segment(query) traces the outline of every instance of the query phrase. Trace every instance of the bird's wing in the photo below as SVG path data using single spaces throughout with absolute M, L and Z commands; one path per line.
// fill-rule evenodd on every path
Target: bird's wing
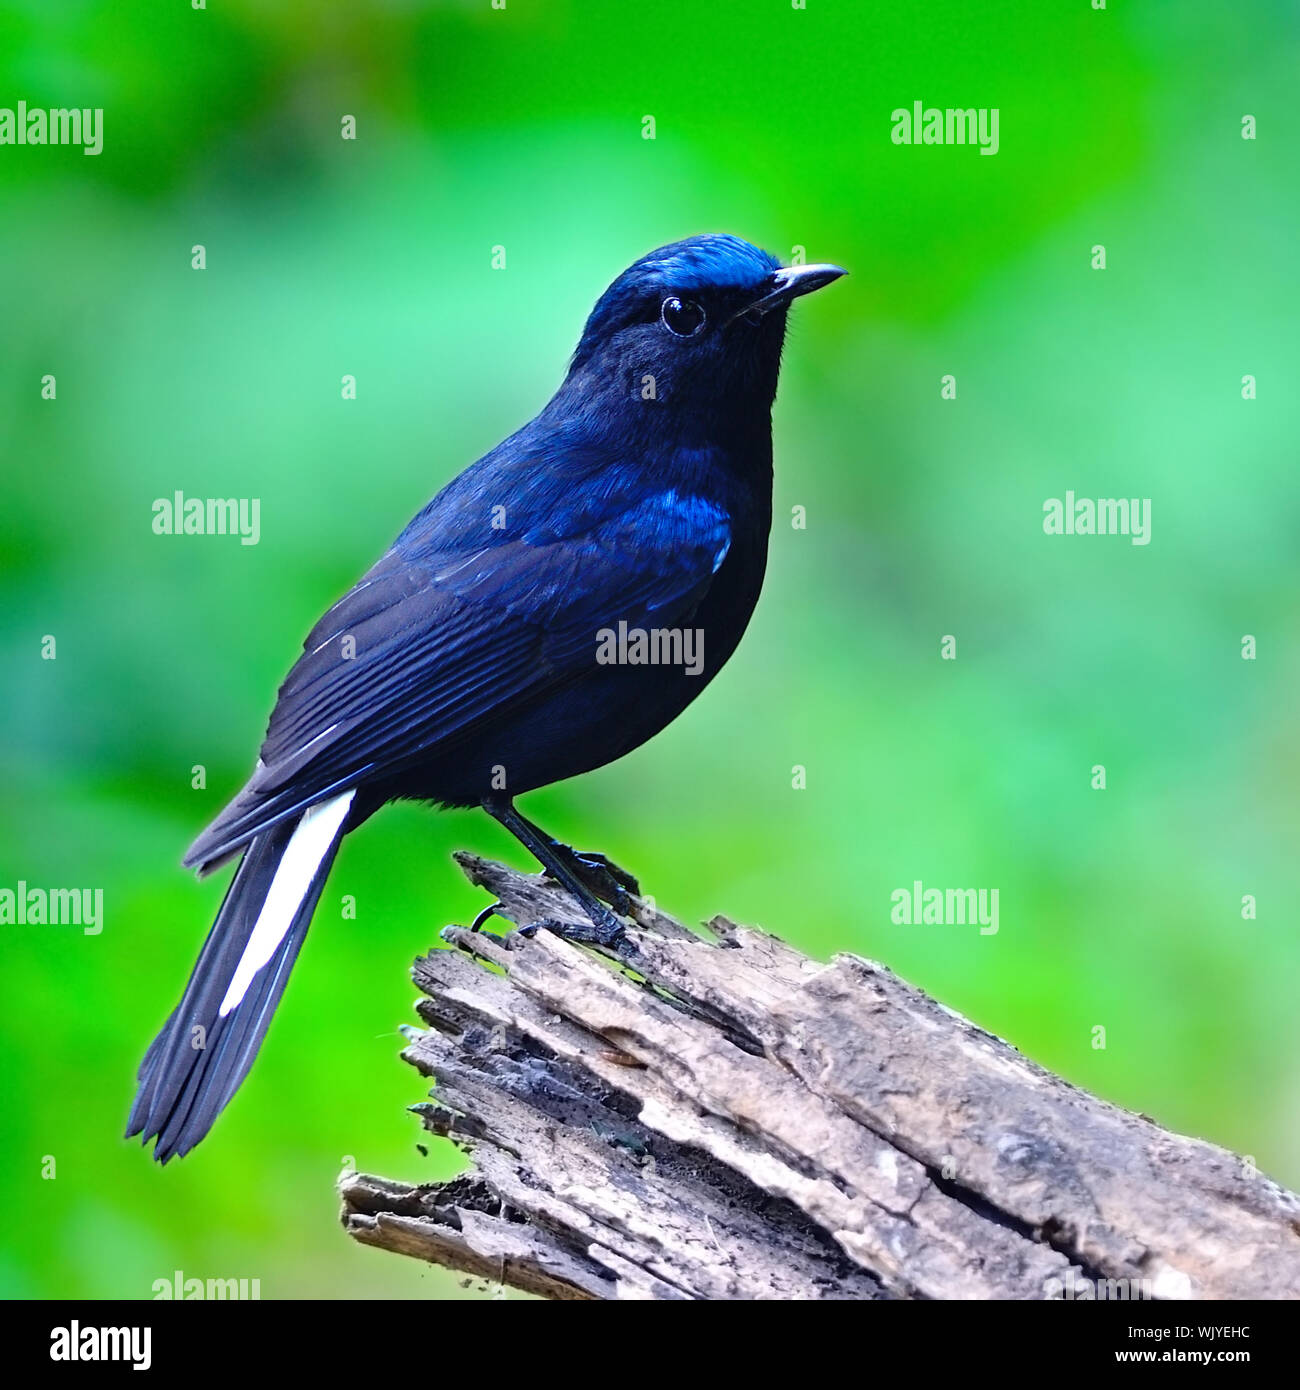
M 727 552 L 731 535 L 725 512 L 704 499 L 665 490 L 629 502 L 573 512 L 574 526 L 485 536 L 476 548 L 431 545 L 414 526 L 318 623 L 281 688 L 257 769 L 249 784 L 191 848 L 185 863 L 207 867 L 234 852 L 254 834 L 326 796 L 418 761 L 473 730 L 503 719 L 517 706 L 583 675 L 595 661 L 598 630 L 617 624 L 675 626 L 695 610 Z

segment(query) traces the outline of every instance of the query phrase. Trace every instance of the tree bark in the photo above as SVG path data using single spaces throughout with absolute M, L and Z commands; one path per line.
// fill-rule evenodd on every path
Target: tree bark
M 403 1058 L 436 1083 L 430 1102 L 416 1107 L 430 1133 L 450 1137 L 470 1155 L 470 1171 L 447 1183 L 416 1185 L 350 1172 L 340 1178 L 345 1229 L 357 1240 L 556 1299 L 1300 1298 L 1300 1200 L 1224 1149 L 1181 1136 L 1075 1088 L 875 963 L 847 954 L 816 963 L 767 934 L 715 917 L 706 940 L 641 902 L 627 948 L 614 961 L 543 931 L 530 941 L 448 928 L 442 935 L 456 950 L 435 950 L 414 964 L 425 1031 L 410 1029 Z M 556 885 L 465 854 L 456 856 L 470 879 L 493 893 L 511 922 L 583 919 Z

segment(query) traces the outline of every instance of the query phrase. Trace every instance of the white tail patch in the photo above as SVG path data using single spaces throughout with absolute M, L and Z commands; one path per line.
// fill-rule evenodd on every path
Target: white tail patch
M 261 910 L 219 1010 L 219 1015 L 224 1018 L 240 1003 L 258 971 L 268 963 L 286 935 L 320 865 L 334 843 L 355 794 L 355 788 L 332 799 L 309 808 L 302 816 L 279 863 Z

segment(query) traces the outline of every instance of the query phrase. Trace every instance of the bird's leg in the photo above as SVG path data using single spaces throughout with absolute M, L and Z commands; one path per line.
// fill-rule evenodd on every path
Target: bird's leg
M 607 946 L 618 943 L 624 935 L 625 925 L 598 899 L 573 865 L 572 858 L 556 852 L 555 842 L 517 812 L 510 802 L 484 801 L 483 807 L 522 843 L 544 868 L 548 875 L 563 887 L 585 911 L 591 922 L 590 929 L 581 924 L 547 921 L 529 924 L 520 931 L 529 936 L 543 926 L 569 939 Z
M 633 906 L 628 895 L 640 896 L 639 882 L 632 874 L 599 852 L 579 851 L 549 835 L 532 821 L 516 811 L 520 821 L 536 836 L 547 843 L 556 855 L 567 863 L 571 870 L 600 898 L 611 905 L 620 915 L 630 916 Z

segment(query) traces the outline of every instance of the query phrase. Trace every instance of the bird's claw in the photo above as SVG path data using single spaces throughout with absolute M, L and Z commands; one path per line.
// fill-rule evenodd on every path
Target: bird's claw
M 508 947 L 514 950 L 517 940 L 530 940 L 541 930 L 545 929 L 565 940 L 578 944 L 594 945 L 609 948 L 621 947 L 626 943 L 625 926 L 613 919 L 601 924 L 543 918 L 511 931 L 505 939 Z
M 470 926 L 469 930 L 475 933 L 479 932 L 487 922 L 502 909 L 503 905 L 500 901 L 496 901 L 483 909 L 477 914 Z

